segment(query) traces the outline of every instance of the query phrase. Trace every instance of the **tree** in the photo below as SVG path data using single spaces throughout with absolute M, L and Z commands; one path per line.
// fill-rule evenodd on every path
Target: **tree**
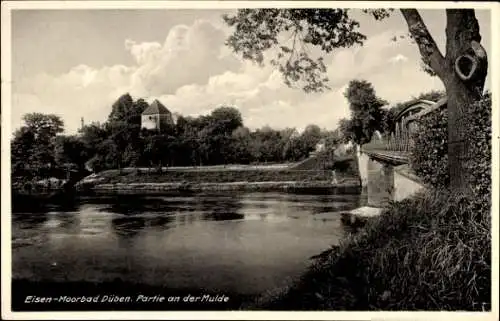
M 234 130 L 232 134 L 232 138 L 231 151 L 235 162 L 240 163 L 247 164 L 251 162 L 250 146 L 251 134 L 249 129 L 241 126 Z
M 371 83 L 364 80 L 351 80 L 344 94 L 348 101 L 351 114 L 351 119 L 342 121 L 340 127 L 343 133 L 344 137 L 348 138 L 356 144 L 361 145 L 369 142 L 373 134 L 376 130 L 383 131 L 384 118 L 385 114 L 381 109 L 387 102 L 376 96 L 376 93 Z
M 29 172 L 32 177 L 49 175 L 56 165 L 55 152 L 55 140 L 57 135 L 63 132 L 64 125 L 60 117 L 56 115 L 37 113 L 30 113 L 23 116 L 24 124 L 14 135 L 12 143 L 12 162 L 13 170 L 18 171 Z
M 116 121 L 125 121 L 129 119 L 133 114 L 133 107 L 134 103 L 132 97 L 127 93 L 118 98 L 116 102 L 112 106 L 112 110 L 107 120 L 111 122 Z
M 99 123 L 95 122 L 88 125 L 83 126 L 79 131 L 81 141 L 84 143 L 86 149 L 89 150 L 89 153 L 95 153 L 97 146 L 105 140 L 109 136 L 109 132 L 105 126 Z
M 24 126 L 18 130 L 14 133 L 14 137 L 11 143 L 11 160 L 12 176 L 16 177 L 19 176 L 29 176 L 29 165 L 27 161 L 25 161 L 29 159 L 31 150 L 35 143 L 35 139 L 33 131 L 28 128 Z
M 322 133 L 325 143 L 325 149 L 328 150 L 334 151 L 340 145 L 341 141 L 341 135 L 337 129 L 333 131 L 326 131 Z
M 225 134 L 231 134 L 234 130 L 243 125 L 242 116 L 238 109 L 231 107 L 227 106 L 223 106 L 217 108 L 210 113 L 209 121 L 212 128 L 214 129 L 216 128 L 218 132 Z
M 358 31 L 359 22 L 352 18 L 348 9 L 239 9 L 235 15 L 224 15 L 223 19 L 230 26 L 234 27 L 234 31 L 227 40 L 227 45 L 244 58 L 255 61 L 260 64 L 264 64 L 264 52 L 274 49 L 277 54 L 269 60 L 272 65 L 278 66 L 284 77 L 284 82 L 289 85 L 298 84 L 307 92 L 327 89 L 328 78 L 324 76 L 326 67 L 321 56 L 315 58 L 307 46 L 313 46 L 320 49 L 323 53 L 329 53 L 335 49 L 362 44 L 366 37 Z M 481 98 L 487 71 L 487 55 L 481 44 L 479 25 L 473 9 L 446 9 L 446 51 L 444 56 L 440 51 L 417 10 L 413 9 L 399 9 L 409 28 L 410 36 L 417 45 L 426 71 L 442 79 L 448 98 L 448 150 L 451 187 L 462 190 L 468 189 L 468 181 L 470 174 L 466 168 L 469 142 L 462 131 L 466 120 L 464 114 L 471 104 Z M 362 10 L 371 15 L 377 20 L 382 20 L 390 15 L 393 9 Z
M 320 127 L 316 125 L 308 125 L 304 130 L 300 137 L 302 141 L 302 148 L 303 148 L 302 152 L 304 157 L 308 156 L 310 152 L 314 151 L 314 150 L 321 139 L 322 137 L 322 133 Z
M 200 146 L 204 152 L 200 153 L 205 156 L 205 162 L 212 164 L 227 164 L 232 158 L 230 147 L 232 138 L 232 134 L 234 130 L 243 125 L 242 117 L 240 112 L 235 107 L 223 106 L 213 110 L 210 115 L 204 117 L 200 117 L 198 122 L 201 128 L 199 132 L 199 138 Z
M 72 168 L 81 172 L 85 171 L 85 163 L 88 159 L 88 153 L 86 149 L 83 141 L 76 136 L 58 136 L 56 140 L 55 157 L 56 162 L 59 167 L 68 169 Z

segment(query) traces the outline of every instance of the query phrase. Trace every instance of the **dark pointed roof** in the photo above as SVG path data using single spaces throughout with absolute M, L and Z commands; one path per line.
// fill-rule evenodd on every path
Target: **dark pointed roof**
M 147 108 L 146 108 L 142 114 L 143 115 L 163 114 L 171 114 L 171 112 L 162 104 L 158 100 L 154 100 L 152 104 Z

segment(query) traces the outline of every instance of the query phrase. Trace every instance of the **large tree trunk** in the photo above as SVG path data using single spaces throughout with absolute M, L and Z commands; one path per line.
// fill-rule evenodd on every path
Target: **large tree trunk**
M 468 192 L 470 186 L 467 162 L 472 161 L 468 146 L 473 138 L 464 136 L 464 129 L 467 124 L 467 110 L 471 104 L 481 98 L 487 71 L 487 57 L 486 53 L 480 44 L 481 38 L 479 31 L 479 26 L 473 9 L 447 9 L 446 44 L 446 57 L 442 55 L 416 9 L 400 9 L 407 23 L 410 31 L 419 48 L 423 60 L 444 83 L 448 99 L 447 105 L 448 111 L 448 158 L 451 189 Z
M 466 164 L 472 160 L 469 150 L 473 137 L 466 137 L 464 131 L 467 125 L 467 109 L 473 103 L 481 98 L 487 71 L 487 58 L 486 53 L 480 45 L 481 37 L 479 31 L 479 26 L 473 10 L 447 10 L 447 21 L 446 32 L 447 40 L 446 47 L 447 73 L 442 79 L 444 83 L 448 97 L 448 157 L 450 176 L 450 188 L 465 191 L 470 187 L 469 180 L 469 175 Z

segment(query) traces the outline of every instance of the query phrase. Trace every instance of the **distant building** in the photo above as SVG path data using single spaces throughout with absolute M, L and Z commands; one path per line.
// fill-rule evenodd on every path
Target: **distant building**
M 174 125 L 174 122 L 172 114 L 166 107 L 157 100 L 156 100 L 141 114 L 141 127 L 147 129 L 151 130 L 155 130 L 155 129 L 160 131 L 166 127 Z

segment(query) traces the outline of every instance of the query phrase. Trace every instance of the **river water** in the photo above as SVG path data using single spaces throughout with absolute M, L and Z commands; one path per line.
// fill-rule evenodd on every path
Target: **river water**
M 170 288 L 198 288 L 244 294 L 258 294 L 288 284 L 302 273 L 310 263 L 310 257 L 336 244 L 345 233 L 338 212 L 355 208 L 360 204 L 360 195 L 269 193 L 228 193 L 218 194 L 123 195 L 82 197 L 62 205 L 50 204 L 46 209 L 12 214 L 12 278 L 34 281 L 40 280 L 54 282 L 82 281 L 95 282 L 122 280 L 151 285 L 166 285 Z

